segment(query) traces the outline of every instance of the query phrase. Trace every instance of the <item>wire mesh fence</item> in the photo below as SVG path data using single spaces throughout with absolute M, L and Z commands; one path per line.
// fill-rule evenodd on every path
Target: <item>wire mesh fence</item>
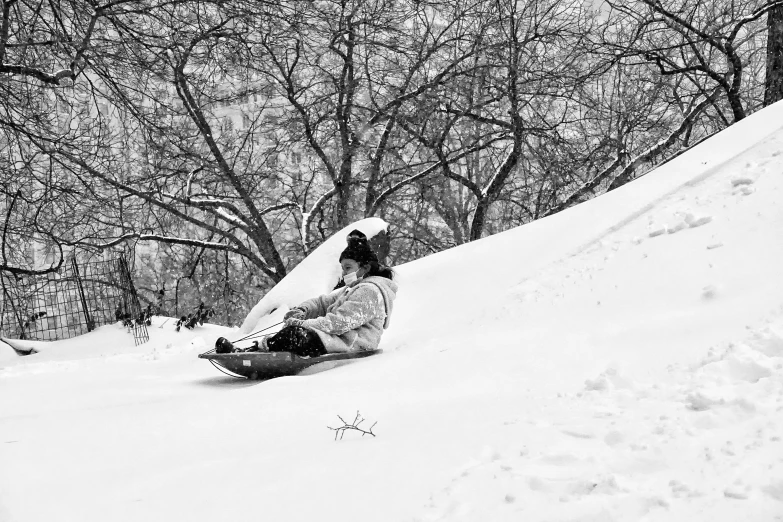
M 149 323 L 150 309 L 142 310 L 132 279 L 127 259 L 122 256 L 113 259 L 83 262 L 74 259 L 64 264 L 58 272 L 16 278 L 3 275 L 0 279 L 2 290 L 0 297 L 0 334 L 8 338 L 39 340 L 54 340 L 70 338 L 89 332 L 100 326 L 120 321 L 133 333 L 136 345 L 149 341 L 149 335 L 146 327 Z

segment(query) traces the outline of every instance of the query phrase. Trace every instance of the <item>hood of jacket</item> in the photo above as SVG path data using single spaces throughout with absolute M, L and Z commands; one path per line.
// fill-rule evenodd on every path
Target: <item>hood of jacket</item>
M 369 276 L 355 283 L 356 286 L 363 284 L 371 284 L 378 288 L 383 298 L 386 310 L 386 316 L 383 327 L 384 329 L 388 328 L 393 309 L 393 303 L 395 299 L 398 288 L 397 283 L 384 277 L 376 276 Z

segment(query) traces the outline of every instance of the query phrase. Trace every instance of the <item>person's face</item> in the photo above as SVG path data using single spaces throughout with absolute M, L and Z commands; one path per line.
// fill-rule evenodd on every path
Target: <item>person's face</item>
M 348 274 L 353 272 L 357 272 L 361 267 L 359 263 L 354 260 L 346 258 L 341 261 L 340 262 L 342 269 L 342 275 L 344 276 Z

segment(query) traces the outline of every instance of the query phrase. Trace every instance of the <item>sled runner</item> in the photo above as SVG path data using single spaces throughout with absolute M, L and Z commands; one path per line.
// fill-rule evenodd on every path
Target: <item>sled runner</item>
M 261 379 L 266 379 L 283 376 L 297 375 L 307 369 L 308 373 L 327 370 L 347 363 L 351 360 L 370 356 L 383 352 L 379 349 L 344 353 L 332 353 L 316 357 L 299 357 L 288 352 L 242 352 L 217 354 L 213 348 L 197 357 L 208 360 L 221 371 L 226 370 L 235 376 L 239 376 L 254 380 Z

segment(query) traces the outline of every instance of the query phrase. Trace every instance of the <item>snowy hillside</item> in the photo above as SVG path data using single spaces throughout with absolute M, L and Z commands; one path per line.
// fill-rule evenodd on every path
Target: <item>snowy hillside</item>
M 753 115 L 640 180 L 570 210 L 517 229 L 397 267 L 400 288 L 391 327 L 382 341 L 383 354 L 326 372 L 260 382 L 229 379 L 195 356 L 219 336 L 239 333 L 212 326 L 178 334 L 156 322 L 149 345 L 134 347 L 122 328 L 110 326 L 78 339 L 51 344 L 28 358 L 12 356 L 0 346 L 0 521 L 272 520 L 277 521 L 692 521 L 783 520 L 783 163 L 783 102 Z M 330 429 L 360 413 L 378 437 L 348 433 L 338 442 Z

